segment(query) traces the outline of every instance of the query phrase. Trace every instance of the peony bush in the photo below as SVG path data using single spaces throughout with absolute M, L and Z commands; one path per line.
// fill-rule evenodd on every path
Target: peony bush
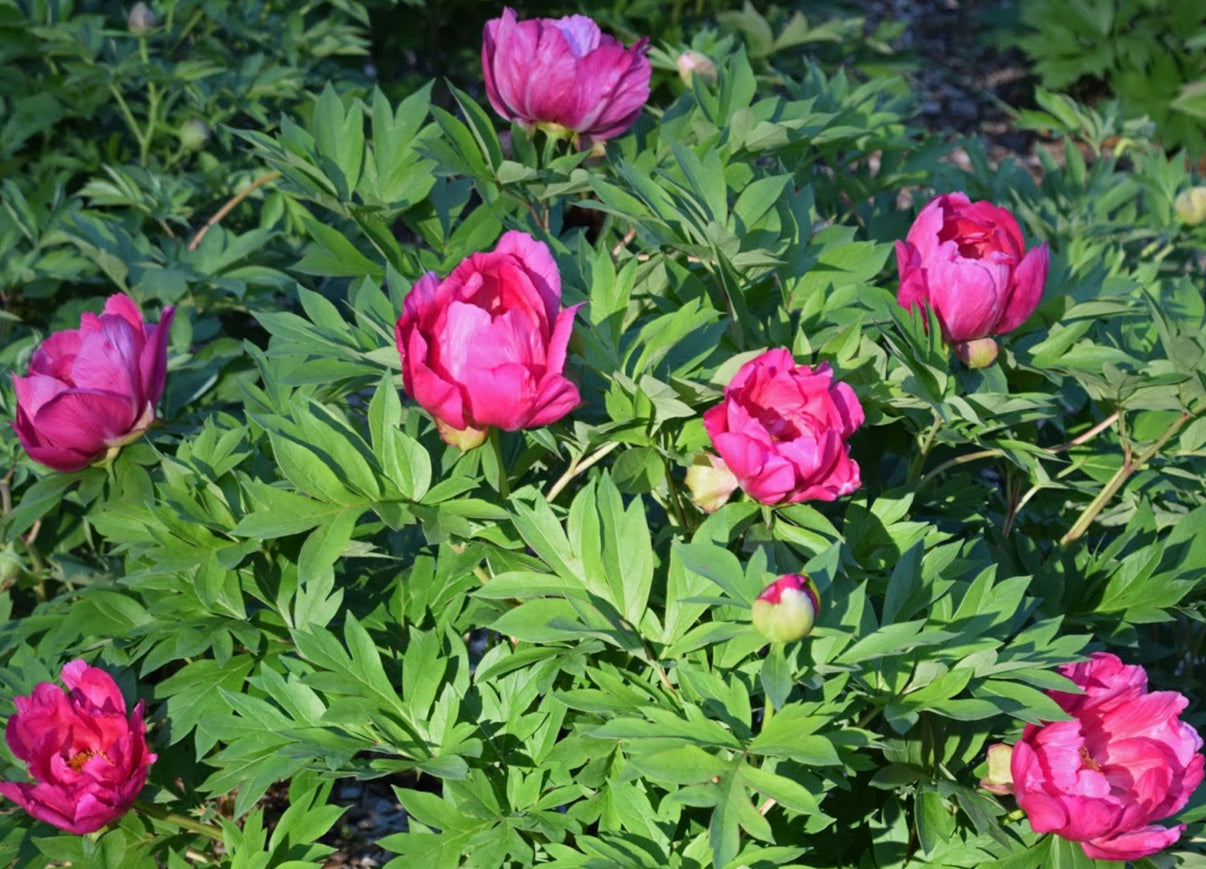
M 252 166 L 186 211 L 181 153 L 165 154 L 135 114 L 128 162 L 104 177 L 140 177 L 161 200 L 136 210 L 98 192 L 50 194 L 23 176 L 5 179 L 0 240 L 21 256 L 4 321 L 0 506 L 0 682 L 7 751 L 0 753 L 0 864 L 27 867 L 330 867 L 374 860 L 380 866 L 718 869 L 785 867 L 1194 867 L 1202 855 L 1200 656 L 1206 517 L 1205 227 L 1185 216 L 1200 179 L 1184 159 L 1139 136 L 1106 143 L 1111 118 L 1061 102 L 1062 156 L 1043 150 L 1038 173 L 919 130 L 897 75 L 827 66 L 816 43 L 863 28 L 746 8 L 681 33 L 628 34 L 603 15 L 536 18 L 508 7 L 485 22 L 471 74 L 398 92 L 351 75 L 307 90 L 305 106 L 273 122 L 253 112 L 218 130 Z M 147 66 L 191 49 L 188 18 L 140 4 L 138 21 L 107 23 Z M 220 73 L 192 65 L 179 83 L 151 75 L 156 113 Z

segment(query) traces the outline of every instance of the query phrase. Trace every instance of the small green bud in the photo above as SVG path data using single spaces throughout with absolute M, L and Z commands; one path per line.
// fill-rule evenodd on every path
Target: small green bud
M 1198 225 L 1206 221 L 1206 186 L 1196 186 L 1178 194 L 1174 203 L 1174 208 L 1178 217 L 1185 223 L 1191 225 Z
M 955 345 L 956 354 L 969 368 L 976 369 L 984 368 L 993 363 L 998 356 L 998 346 L 995 340 L 989 337 L 986 337 L 964 342 L 960 342 Z
M 208 126 L 202 121 L 198 119 L 188 119 L 179 127 L 178 136 L 181 146 L 188 151 L 196 151 L 202 148 L 208 140 L 210 133 Z
M 803 575 L 784 575 L 766 587 L 752 605 L 751 612 L 754 627 L 771 642 L 788 642 L 801 639 L 811 633 L 820 604 L 818 593 L 811 579 Z

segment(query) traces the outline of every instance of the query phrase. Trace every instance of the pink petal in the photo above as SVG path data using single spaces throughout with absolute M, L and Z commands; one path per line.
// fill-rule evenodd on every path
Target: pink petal
M 1005 301 L 1005 294 L 1009 278 L 1009 267 L 980 260 L 969 260 L 957 255 L 947 257 L 941 254 L 928 263 L 927 276 L 930 303 L 942 327 L 946 339 L 951 342 L 968 341 L 986 336 L 995 324 Z M 953 248 L 953 242 L 945 242 L 942 250 Z
M 1121 861 L 1131 861 L 1154 854 L 1170 846 L 1176 842 L 1185 828 L 1184 823 L 1168 828 L 1157 825 L 1150 825 L 1136 830 L 1120 832 L 1109 836 L 1082 841 L 1081 848 L 1090 859 Z
M 993 330 L 997 334 L 1009 332 L 1021 325 L 1033 312 L 1041 300 L 1049 268 L 1049 247 L 1045 242 L 1028 252 L 1014 271 L 1012 279 L 1012 289 L 1005 310 Z
M 147 339 L 141 325 L 136 330 L 122 317 L 102 317 L 100 329 L 85 335 L 73 365 L 72 380 L 78 389 L 125 395 L 133 405 L 140 407 L 145 403 L 139 371 L 139 361 Z
M 523 428 L 532 428 L 548 425 L 561 419 L 581 403 L 579 390 L 573 382 L 560 375 L 548 374 L 540 382 L 531 415 L 524 424 Z
M 92 706 L 96 713 L 118 713 L 124 716 L 126 712 L 125 700 L 112 676 L 105 670 L 89 666 L 83 659 L 76 659 L 63 666 L 61 673 L 61 681 L 72 691 L 73 699 L 77 696 Z
M 505 430 L 516 430 L 524 426 L 533 409 L 537 393 L 537 386 L 526 366 L 514 362 L 487 369 L 478 369 L 466 373 L 466 380 L 463 384 L 469 406 L 467 413 L 476 427 L 496 426 Z
M 564 369 L 568 344 L 572 334 L 576 312 L 584 303 L 562 310 L 556 317 L 553 331 L 548 344 L 545 371 L 550 374 L 561 374 Z
M 42 407 L 32 423 L 43 443 L 97 456 L 106 451 L 109 444 L 128 434 L 139 414 L 127 396 L 95 391 L 70 390 L 60 394 Z
M 523 269 L 528 273 L 528 278 L 544 303 L 547 323 L 552 323 L 556 318 L 560 309 L 562 288 L 559 270 L 547 245 L 524 232 L 516 231 L 509 231 L 500 238 L 495 248 L 494 254 L 511 256 L 518 260 Z
M 107 299 L 101 316 L 102 322 L 105 317 L 117 317 L 128 323 L 139 335 L 144 333 L 144 319 L 139 308 L 129 296 L 122 294 L 114 294 Z
M 152 405 L 158 403 L 164 389 L 167 366 L 167 347 L 172 323 L 174 319 L 175 306 L 168 306 L 162 311 L 159 323 L 153 326 L 148 326 L 146 341 L 139 359 L 139 367 L 144 400 Z

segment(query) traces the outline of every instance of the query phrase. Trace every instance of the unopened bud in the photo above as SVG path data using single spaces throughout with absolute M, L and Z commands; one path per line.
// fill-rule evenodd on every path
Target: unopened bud
M 754 602 L 751 609 L 753 625 L 764 637 L 773 642 L 788 642 L 802 639 L 811 632 L 820 606 L 819 596 L 811 579 L 805 575 L 788 575 L 781 577 L 766 587 Z
M 694 76 L 699 76 L 703 84 L 710 86 L 715 84 L 717 80 L 717 71 L 714 63 L 709 57 L 695 50 L 690 50 L 680 54 L 677 59 L 676 64 L 680 78 L 687 87 L 691 87 Z
M 181 146 L 188 151 L 196 151 L 203 147 L 208 139 L 210 134 L 208 126 L 202 121 L 198 119 L 190 119 L 183 122 L 178 132 L 178 136 Z
M 1206 186 L 1197 186 L 1179 193 L 1173 205 L 1177 215 L 1184 223 L 1196 226 L 1206 221 Z
M 157 22 L 155 14 L 146 3 L 139 1 L 130 10 L 127 17 L 128 29 L 136 35 L 142 36 L 153 30 Z
M 23 562 L 10 543 L 0 549 L 0 589 L 7 588 L 20 577 L 23 571 Z
M 1001 744 L 996 744 L 989 747 L 987 754 L 987 775 L 980 780 L 980 787 L 993 793 L 1004 795 L 1011 794 L 1013 790 L 1013 781 L 1011 769 L 1012 746 Z
M 955 345 L 956 354 L 969 368 L 976 369 L 984 368 L 993 363 L 998 356 L 998 345 L 994 339 L 986 337 L 964 342 L 960 342 Z
M 724 505 L 738 486 L 738 480 L 721 457 L 704 452 L 696 455 L 691 466 L 686 473 L 686 484 L 691 494 L 691 501 L 705 513 L 713 513 Z

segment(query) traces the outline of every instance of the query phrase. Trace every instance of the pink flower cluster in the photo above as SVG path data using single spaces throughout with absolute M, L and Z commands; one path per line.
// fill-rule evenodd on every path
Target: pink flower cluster
M 63 667 L 61 677 L 67 691 L 50 682 L 39 683 L 30 696 L 14 698 L 17 709 L 6 725 L 6 740 L 15 757 L 27 764 L 32 783 L 0 782 L 0 792 L 37 818 L 75 835 L 92 832 L 119 818 L 128 810 L 146 782 L 149 765 L 157 758 L 147 747 L 141 700 L 128 715 L 124 698 L 109 673 L 76 659 Z
M 1065 665 L 1059 670 L 1085 693 L 1050 692 L 1052 697 L 1073 720 L 1026 726 L 1020 741 L 1013 746 L 1010 767 L 1013 792 L 1036 832 L 1050 832 L 1079 843 L 1088 858 L 1125 862 L 1153 854 L 1176 842 L 1185 825 L 1167 827 L 1152 823 L 1180 811 L 1203 779 L 1204 756 L 1198 753 L 1204 743 L 1195 729 L 1179 717 L 1188 702 L 1182 694 L 1171 691 L 1148 692 L 1144 668 L 1124 664 L 1113 654 L 1096 653 L 1086 662 Z

